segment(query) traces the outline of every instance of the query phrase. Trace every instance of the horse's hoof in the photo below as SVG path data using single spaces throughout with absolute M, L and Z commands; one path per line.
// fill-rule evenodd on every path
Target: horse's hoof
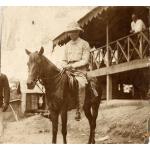
M 91 140 L 89 139 L 87 144 L 91 144 Z
M 95 140 L 91 142 L 91 144 L 95 144 Z

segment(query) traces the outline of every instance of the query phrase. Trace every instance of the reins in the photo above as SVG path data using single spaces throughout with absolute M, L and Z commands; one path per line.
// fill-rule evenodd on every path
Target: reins
M 37 83 L 39 81 L 39 82 L 42 86 L 42 82 L 39 80 L 41 79 L 53 80 L 56 79 L 56 78 L 64 73 L 65 69 L 64 69 L 57 74 L 51 77 L 46 77 L 48 78 L 44 77 L 46 78 L 40 77 L 35 81 L 35 83 L 42 93 L 45 94 L 45 92 L 43 90 Z
M 46 79 L 51 80 L 56 79 L 56 78 L 64 73 L 65 69 L 64 69 L 57 74 L 51 77 L 46 77 L 48 78 L 44 77 L 39 77 L 42 79 Z M 39 79 L 38 78 L 38 80 L 39 80 Z

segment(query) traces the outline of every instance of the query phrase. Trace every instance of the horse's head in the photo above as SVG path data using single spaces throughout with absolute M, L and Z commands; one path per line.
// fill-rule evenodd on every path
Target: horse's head
M 42 59 L 42 55 L 44 51 L 44 49 L 42 46 L 39 52 L 36 52 L 32 53 L 26 49 L 26 52 L 29 57 L 29 60 L 27 64 L 28 66 L 28 74 L 27 85 L 28 89 L 33 89 L 35 86 L 38 79 L 40 75 L 41 63 Z

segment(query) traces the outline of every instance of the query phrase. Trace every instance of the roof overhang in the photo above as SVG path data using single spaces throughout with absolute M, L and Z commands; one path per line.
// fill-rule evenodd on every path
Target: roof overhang
M 94 18 L 95 18 L 105 10 L 107 10 L 108 7 L 111 7 L 109 6 L 99 6 L 94 8 L 84 16 L 78 20 L 79 25 L 82 27 L 85 25 L 87 25 L 89 21 L 90 21 Z M 53 40 L 53 46 L 59 45 L 60 43 L 64 43 L 62 42 L 64 41 L 69 37 L 68 32 L 65 31 L 63 32 L 55 38 Z
M 98 17 L 104 12 L 109 10 L 107 9 L 110 8 L 114 8 L 114 6 L 98 6 L 94 8 L 81 18 L 78 20 L 79 25 L 83 28 L 85 26 L 89 24 L 89 22 L 93 21 L 91 20 Z M 62 45 L 66 43 L 67 41 L 68 43 L 69 37 L 68 32 L 63 32 L 54 39 L 53 40 L 53 46 L 55 47 L 57 45 Z M 146 6 L 146 8 L 150 10 L 150 6 Z
M 100 6 L 96 7 L 93 9 L 88 13 L 80 19 L 78 21 L 79 25 L 82 27 L 85 25 L 87 25 L 89 21 L 90 22 L 93 18 L 95 18 L 99 15 L 104 11 L 108 9 L 108 7 L 111 7 L 109 6 Z

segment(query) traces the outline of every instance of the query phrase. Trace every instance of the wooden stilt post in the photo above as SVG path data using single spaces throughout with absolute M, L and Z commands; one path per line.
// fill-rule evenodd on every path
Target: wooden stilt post
M 2 34 L 2 29 L 1 31 L 2 25 L 2 6 L 0 9 L 0 20 L 1 18 L 0 23 L 1 23 L 0 26 L 0 75 L 1 73 L 1 48 L 2 38 L 1 40 Z
M 149 30 L 148 28 L 149 34 L 148 38 L 150 41 L 150 6 L 148 7 L 149 9 L 149 13 L 148 17 L 149 21 L 148 19 L 149 23 Z M 148 87 L 148 92 L 150 89 L 150 79 L 149 77 L 148 84 L 149 84 Z M 150 44 L 149 46 L 148 55 L 150 55 Z M 150 75 L 150 71 L 149 69 L 149 73 Z M 147 95 L 148 97 L 148 93 L 147 91 Z
M 0 9 L 0 20 L 1 18 L 0 23 L 0 74 L 1 72 L 1 56 L 2 42 L 2 32 L 3 18 L 3 6 L 1 6 Z
M 112 79 L 111 75 L 107 75 L 106 79 L 107 77 L 106 81 L 107 79 L 107 89 L 106 94 L 107 92 L 107 102 L 112 99 Z
M 106 88 L 106 98 L 107 102 L 112 99 L 112 78 L 110 74 L 107 74 L 106 79 L 106 85 L 107 83 Z M 108 23 L 107 21 L 106 32 L 106 38 L 107 52 L 107 67 L 109 67 L 110 63 L 110 59 L 109 44 L 109 28 Z

